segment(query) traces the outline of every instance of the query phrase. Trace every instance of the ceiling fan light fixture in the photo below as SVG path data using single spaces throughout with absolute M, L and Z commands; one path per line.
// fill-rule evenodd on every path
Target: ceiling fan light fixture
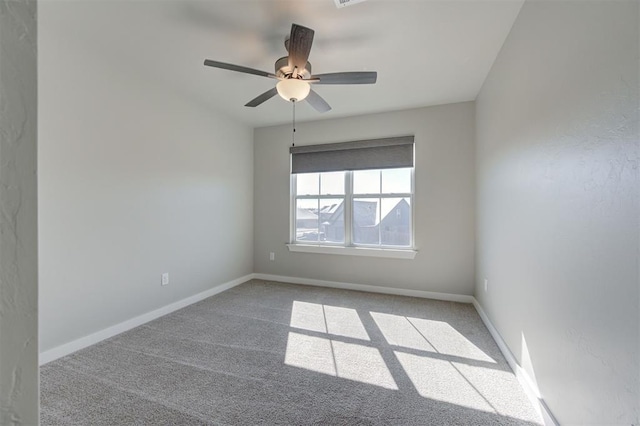
M 276 88 L 278 93 L 281 97 L 287 101 L 293 101 L 298 102 L 303 100 L 307 97 L 310 92 L 310 84 L 303 80 L 290 78 L 292 79 L 284 79 L 277 83 Z

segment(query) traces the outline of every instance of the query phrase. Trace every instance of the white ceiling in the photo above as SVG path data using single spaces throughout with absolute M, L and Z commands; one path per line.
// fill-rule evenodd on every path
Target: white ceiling
M 228 62 L 273 72 L 275 59 L 286 55 L 283 42 L 293 22 L 315 29 L 314 43 L 309 60 L 315 73 L 346 71 L 378 71 L 378 83 L 372 86 L 316 86 L 315 90 L 334 108 L 322 115 L 305 103 L 297 106 L 297 116 L 300 121 L 337 117 L 472 100 L 476 97 L 521 7 L 524 0 L 412 0 L 371 0 L 338 10 L 332 0 L 136 1 L 120 1 L 48 2 L 47 7 L 68 8 L 64 16 L 75 36 L 118 64 L 127 64 L 128 72 L 138 73 L 189 97 L 214 111 L 220 111 L 254 127 L 285 123 L 291 120 L 291 105 L 277 96 L 256 108 L 246 108 L 244 104 L 274 85 L 275 80 L 202 66 L 205 58 Z

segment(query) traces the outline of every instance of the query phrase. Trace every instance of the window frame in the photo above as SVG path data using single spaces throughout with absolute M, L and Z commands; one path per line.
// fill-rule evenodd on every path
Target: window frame
M 410 183 L 411 193 L 390 193 L 364 194 L 353 194 L 354 170 L 344 170 L 345 176 L 344 195 L 322 195 L 319 187 L 318 195 L 297 195 L 297 174 L 290 174 L 290 234 L 288 246 L 290 251 L 382 257 L 407 258 L 413 259 L 416 253 L 415 236 L 415 167 L 400 167 L 396 169 L 410 169 Z M 354 198 L 374 198 L 379 199 L 381 204 L 384 198 L 408 198 L 410 202 L 410 230 L 409 234 L 410 242 L 407 246 L 355 243 L 353 233 L 353 218 L 352 214 Z M 344 242 L 304 241 L 297 240 L 297 199 L 335 199 L 343 198 L 344 230 Z M 379 190 L 382 191 L 382 180 Z M 386 169 L 371 169 L 380 171 Z M 383 220 L 381 216 L 378 224 Z M 320 175 L 324 172 L 316 172 Z M 379 238 L 381 231 L 379 227 Z M 379 177 L 382 179 L 382 172 Z

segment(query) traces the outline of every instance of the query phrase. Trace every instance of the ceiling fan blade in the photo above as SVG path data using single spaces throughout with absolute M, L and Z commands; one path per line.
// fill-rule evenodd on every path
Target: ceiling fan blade
M 306 98 L 307 101 L 313 108 L 322 113 L 331 110 L 330 105 L 319 95 L 313 90 L 311 90 Z
M 273 78 L 277 78 L 274 74 L 259 70 L 237 65 L 215 61 L 207 59 L 204 61 L 204 65 L 228 70 L 250 74 L 266 77 Z
M 313 42 L 314 32 L 313 30 L 296 24 L 292 24 L 291 32 L 288 44 L 289 57 L 288 64 L 292 70 L 297 67 L 297 69 L 301 71 L 305 69 Z
M 375 84 L 377 80 L 377 72 L 340 72 L 338 73 L 333 73 L 313 75 L 311 79 L 320 79 L 314 84 Z
M 271 89 L 258 96 L 246 104 L 245 105 L 245 106 L 250 107 L 254 107 L 258 106 L 264 102 L 275 96 L 277 94 L 277 90 L 275 87 Z

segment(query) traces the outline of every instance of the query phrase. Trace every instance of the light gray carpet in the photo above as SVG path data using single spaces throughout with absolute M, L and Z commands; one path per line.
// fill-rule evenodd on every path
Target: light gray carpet
M 295 285 L 254 280 L 52 363 L 41 368 L 41 425 L 187 425 L 238 424 L 417 425 L 540 425 L 540 420 L 472 305 Z

